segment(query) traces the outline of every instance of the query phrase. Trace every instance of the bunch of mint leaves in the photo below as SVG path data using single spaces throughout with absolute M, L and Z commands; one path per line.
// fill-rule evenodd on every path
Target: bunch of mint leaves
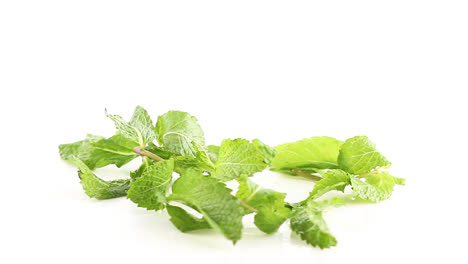
M 314 137 L 280 145 L 273 148 L 256 139 L 251 141 L 243 139 L 226 139 L 218 146 L 205 144 L 204 134 L 196 118 L 185 112 L 171 111 L 159 116 L 155 125 L 145 109 L 137 106 L 129 123 L 117 115 L 106 114 L 115 124 L 117 132 L 109 138 L 91 135 L 78 142 L 59 145 L 60 157 L 76 166 L 85 193 L 90 197 L 98 199 L 108 199 L 125 196 L 140 207 L 156 211 L 166 209 L 172 223 L 179 231 L 186 232 L 201 229 L 215 229 L 235 244 L 241 237 L 243 225 L 242 220 L 245 215 L 254 214 L 254 224 L 266 234 L 275 233 L 284 222 L 289 219 L 291 230 L 307 243 L 315 247 L 328 248 L 336 245 L 337 241 L 330 231 L 322 214 L 331 207 L 345 204 L 344 200 L 337 197 L 322 199 L 324 194 L 331 191 L 344 192 L 346 187 L 350 186 L 354 196 L 367 202 L 379 202 L 390 197 L 395 185 L 403 185 L 406 180 L 390 175 L 387 170 L 391 164 L 366 136 L 358 136 L 342 141 L 329 137 Z M 286 194 L 261 187 L 248 178 L 267 168 L 286 174 L 304 177 L 316 182 L 308 198 L 296 203 L 285 202 Z M 120 167 L 141 156 L 142 164 L 125 179 L 106 181 L 95 175 L 94 169 L 113 164 Z M 237 193 L 226 187 L 226 181 L 238 181 Z M 183 206 L 193 209 L 203 217 L 197 217 Z M 179 174 L 175 182 L 172 176 Z

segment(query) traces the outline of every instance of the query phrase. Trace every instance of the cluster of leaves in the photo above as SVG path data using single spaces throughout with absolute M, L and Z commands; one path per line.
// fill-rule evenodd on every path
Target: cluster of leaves
M 138 105 L 129 123 L 117 115 L 106 114 L 115 124 L 117 131 L 110 139 L 89 134 L 84 140 L 59 146 L 60 156 L 77 167 L 82 186 L 88 196 L 98 199 L 107 199 L 125 196 L 139 206 L 151 210 L 167 210 L 171 221 L 180 231 L 185 232 L 201 229 L 214 229 L 235 243 L 241 238 L 243 216 L 254 213 L 254 223 L 262 231 L 268 234 L 275 233 L 284 222 L 289 219 L 291 229 L 310 245 L 326 248 L 336 245 L 336 239 L 330 232 L 323 217 L 323 212 L 332 206 L 343 204 L 342 200 L 335 198 L 329 200 L 317 199 L 329 191 L 344 191 L 346 186 L 350 186 L 357 197 L 372 202 L 377 202 L 387 199 L 391 194 L 395 184 L 404 184 L 404 180 L 390 175 L 386 170 L 392 164 L 376 150 L 375 145 L 365 136 L 354 137 L 344 142 L 328 137 L 315 137 L 281 145 L 274 148 L 266 145 L 259 140 L 231 139 L 223 140 L 220 146 L 205 145 L 204 134 L 195 117 L 185 112 L 171 111 L 159 116 L 155 125 L 145 109 Z M 272 170 L 293 175 L 303 176 L 317 181 L 307 200 L 292 204 L 285 201 L 286 194 L 261 187 L 248 178 L 268 167 Z M 140 167 L 131 173 L 129 178 L 107 181 L 98 177 L 92 170 L 112 164 L 120 167 L 138 157 L 143 158 Z M 236 180 L 239 185 L 237 193 L 233 194 L 231 189 L 227 188 L 225 182 Z M 183 208 L 188 207 L 198 212 L 201 218 Z M 173 177 L 179 175 L 174 182 Z

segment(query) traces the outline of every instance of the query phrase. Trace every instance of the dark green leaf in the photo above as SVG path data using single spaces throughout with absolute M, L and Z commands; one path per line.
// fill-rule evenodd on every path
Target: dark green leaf
M 292 230 L 301 237 L 302 240 L 315 247 L 325 248 L 329 248 L 337 244 L 336 238 L 331 234 L 323 217 L 323 212 L 328 206 L 342 203 L 337 200 L 316 202 L 318 201 L 308 200 L 304 206 L 293 207 L 290 222 Z
M 166 194 L 168 187 L 171 182 L 174 165 L 173 160 L 158 161 L 151 165 L 142 173 L 141 177 L 137 178 L 131 185 L 127 195 L 127 197 L 141 207 L 151 210 L 159 210 L 164 208 L 166 201 Z
M 227 238 L 234 242 L 238 241 L 241 237 L 243 210 L 238 199 L 230 194 L 231 190 L 227 188 L 224 184 L 210 177 L 203 175 L 200 171 L 188 170 L 177 179 L 173 185 L 172 189 L 172 193 L 169 199 L 173 201 L 177 201 L 185 204 L 191 207 L 201 213 L 212 228 L 222 233 Z

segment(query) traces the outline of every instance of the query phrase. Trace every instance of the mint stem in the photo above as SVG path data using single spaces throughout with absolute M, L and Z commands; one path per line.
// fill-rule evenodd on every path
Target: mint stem
M 136 154 L 147 157 L 152 159 L 156 161 L 163 161 L 164 159 L 155 154 L 151 152 L 146 150 L 142 150 L 140 146 L 138 146 L 133 149 Z
M 309 173 L 303 170 L 297 169 L 293 169 L 292 172 L 299 176 L 300 176 L 313 180 L 313 181 L 317 181 L 322 179 L 322 177 L 315 175 Z
M 258 212 L 258 210 L 248 205 L 245 201 L 241 200 L 240 201 L 241 205 L 245 208 L 256 213 Z

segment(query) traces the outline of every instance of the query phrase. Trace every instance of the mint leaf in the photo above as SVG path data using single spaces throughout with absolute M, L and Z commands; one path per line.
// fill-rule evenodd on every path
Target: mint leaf
M 276 147 L 277 153 L 272 162 L 272 166 L 273 170 L 289 172 L 293 169 L 299 168 L 306 171 L 318 169 L 331 169 L 338 168 L 338 158 L 340 147 L 343 143 L 342 141 L 329 137 L 314 137 L 307 139 L 300 140 L 296 142 L 283 144 Z
M 263 152 L 264 156 L 264 162 L 268 165 L 270 165 L 272 162 L 277 153 L 276 149 L 270 146 L 265 144 L 259 140 L 258 139 L 254 139 L 252 142 L 252 144 L 258 148 L 259 150 Z
M 169 159 L 175 156 L 175 154 L 161 147 L 157 146 L 153 143 L 149 143 L 147 147 L 145 148 L 146 150 L 151 152 L 164 159 Z
M 95 149 L 91 154 L 89 158 L 95 159 L 98 166 L 99 167 L 110 164 L 114 164 L 118 167 L 122 166 L 129 162 L 138 156 L 132 149 L 138 144 L 133 141 L 128 139 L 119 133 L 116 133 L 115 135 L 107 139 L 102 139 L 91 143 Z
M 59 151 L 60 157 L 64 160 L 68 161 L 72 161 L 77 158 L 83 161 L 86 165 L 92 169 L 96 168 L 98 163 L 95 159 L 91 158 L 92 153 L 95 149 L 91 143 L 95 142 L 105 138 L 89 134 L 88 133 L 86 139 L 72 143 L 59 145 Z
M 255 216 L 254 221 L 255 225 L 262 231 L 267 234 L 272 234 L 278 231 L 279 227 L 288 219 L 291 213 L 291 209 L 285 207 L 284 198 L 285 195 L 280 195 L 280 193 L 276 193 L 271 195 L 267 197 L 265 201 L 267 204 L 259 208 L 258 212 Z
M 203 218 L 199 219 L 190 214 L 183 209 L 179 207 L 175 206 L 167 205 L 166 208 L 170 216 L 170 220 L 180 231 L 184 232 L 188 232 L 201 229 L 207 229 L 211 228 L 207 221 Z
M 63 160 L 73 161 L 74 158 L 78 158 L 92 170 L 93 169 L 103 167 L 110 164 L 114 164 L 119 168 L 137 157 L 132 148 L 138 144 L 125 138 L 120 134 L 118 133 L 108 139 L 98 136 L 88 134 L 85 140 L 80 141 L 73 143 L 59 145 L 59 151 L 60 155 Z
M 197 151 L 194 145 L 203 146 L 205 145 L 204 134 L 195 117 L 185 112 L 177 111 L 171 111 L 159 116 L 156 126 L 156 130 L 158 134 L 158 143 L 167 150 L 172 152 L 178 155 L 195 157 Z
M 165 159 L 170 159 L 175 156 L 173 153 L 163 149 L 163 148 L 157 146 L 153 143 L 149 143 L 145 150 L 158 156 L 164 160 Z M 135 179 L 141 176 L 142 174 L 146 169 L 146 168 L 155 163 L 155 160 L 151 159 L 146 156 L 142 156 L 143 162 L 140 167 L 136 170 L 130 173 L 130 176 L 134 179 Z
M 240 200 L 254 210 L 253 211 L 246 209 L 246 213 L 256 212 L 254 220 L 255 225 L 262 231 L 268 234 L 275 233 L 283 223 L 283 222 L 289 218 L 291 211 L 286 205 L 284 201 L 286 194 L 267 189 L 262 188 L 249 179 L 245 176 L 238 179 L 239 183 L 240 183 L 238 191 L 236 195 Z
M 138 143 L 141 148 L 145 148 L 146 145 L 156 139 L 157 137 L 152 121 L 146 110 L 140 106 L 137 106 L 131 119 L 128 123 L 121 116 L 108 114 L 106 109 L 106 114 L 110 119 L 114 121 L 116 127 L 120 132 L 124 136 Z
M 217 161 L 215 165 L 216 169 L 212 174 L 212 176 L 221 180 L 225 181 L 237 178 L 242 175 L 251 176 L 256 172 L 264 170 L 269 165 L 268 162 L 271 158 L 271 153 L 267 151 L 265 145 L 259 141 L 250 142 L 244 139 L 234 139 L 236 140 L 225 139 L 221 144 Z
M 207 152 L 210 159 L 214 164 L 217 161 L 219 153 L 220 146 L 212 145 L 208 145 L 207 148 Z
M 96 176 L 92 171 L 87 165 L 77 158 L 72 161 L 79 169 L 78 174 L 81 180 L 81 183 L 86 194 L 90 197 L 98 199 L 107 199 L 119 197 L 126 195 L 130 185 L 131 180 L 127 179 L 108 181 L 103 180 Z
M 381 171 L 370 175 L 364 178 L 351 177 L 351 183 L 354 193 L 358 195 L 362 199 L 367 200 L 373 202 L 379 202 L 388 199 L 391 195 L 396 181 L 400 183 L 402 179 L 393 177 L 389 173 L 385 171 Z
M 202 150 L 195 153 L 195 157 L 189 156 L 178 156 L 174 158 L 175 162 L 175 171 L 180 174 L 183 174 L 187 169 L 193 170 L 193 169 L 201 171 L 208 171 L 210 172 L 214 170 L 215 166 L 212 162 L 210 158 L 208 153 Z
M 176 201 L 185 204 L 201 213 L 212 228 L 222 233 L 228 239 L 234 242 L 238 241 L 241 237 L 243 209 L 237 198 L 230 194 L 231 190 L 227 188 L 224 184 L 195 170 L 187 170 L 180 178 L 175 181 L 172 187 L 172 193 L 169 198 L 170 201 Z
M 313 190 L 310 194 L 313 200 L 332 190 L 335 190 L 343 192 L 346 186 L 351 184 L 350 175 L 342 170 L 337 169 L 333 170 L 327 171 L 321 174 L 322 179 L 316 182 Z
M 134 171 L 130 172 L 130 177 L 133 179 L 139 178 L 148 167 L 149 165 L 153 163 L 153 161 L 149 161 L 147 162 L 143 162 L 140 166 L 139 168 Z
M 110 138 L 89 135 L 84 140 L 58 146 L 61 158 L 72 163 L 79 168 L 79 177 L 86 194 L 97 199 L 106 199 L 125 196 L 138 205 L 149 210 L 167 209 L 171 222 L 182 232 L 212 228 L 221 233 L 235 244 L 241 237 L 243 216 L 253 212 L 255 225 L 262 231 L 268 234 L 275 233 L 289 217 L 292 230 L 309 244 L 322 248 L 328 248 L 337 244 L 335 237 L 331 234 L 322 215 L 329 207 L 345 203 L 337 198 L 325 202 L 321 196 L 330 191 L 344 191 L 349 184 L 356 197 L 371 202 L 379 202 L 390 197 L 396 184 L 405 185 L 405 179 L 394 177 L 385 170 L 392 164 L 377 151 L 374 143 L 364 136 L 352 137 L 345 142 L 329 137 L 313 137 L 295 142 L 283 144 L 273 148 L 257 139 L 250 141 L 244 139 L 224 140 L 220 146 L 211 145 L 206 146 L 203 132 L 196 118 L 185 112 L 171 111 L 159 116 L 155 126 L 144 108 L 137 106 L 129 123 L 117 115 L 105 114 L 115 122 L 118 132 Z M 261 187 L 248 178 L 270 166 L 273 170 L 310 179 L 316 182 L 308 198 L 296 203 L 285 203 L 286 194 Z M 93 174 L 93 169 L 113 164 L 119 167 L 140 156 L 142 160 L 140 167 L 130 173 L 130 179 L 106 181 Z M 240 183 L 236 196 L 222 182 L 235 179 Z M 202 217 L 195 216 L 184 205 L 196 210 Z M 179 178 L 172 184 L 173 172 L 180 174 Z
M 380 167 L 387 168 L 391 166 L 391 163 L 379 152 L 377 150 L 374 143 L 369 140 L 367 136 L 357 136 L 347 140 L 341 147 L 340 152 L 338 159 L 339 164 L 340 168 L 352 174 L 359 175 Z
M 402 178 L 394 177 L 393 176 L 393 181 L 394 179 L 395 184 L 400 185 L 405 185 L 406 180 Z
M 139 206 L 151 210 L 159 210 L 164 208 L 166 201 L 166 193 L 169 185 L 172 179 L 172 173 L 174 166 L 173 160 L 158 161 L 151 165 L 142 173 L 141 177 L 137 178 L 130 186 L 127 197 Z
M 198 170 L 204 172 L 204 171 L 211 172 L 215 169 L 215 165 L 213 163 L 207 151 L 204 147 L 193 144 L 193 147 L 196 152 L 195 152 L 194 156 L 178 156 L 174 157 L 175 163 L 175 169 L 174 169 L 177 173 L 182 174 L 188 169 L 193 170 Z
M 299 206 L 293 208 L 290 220 L 291 229 L 310 245 L 321 248 L 322 249 L 336 246 L 337 242 L 335 237 L 331 234 L 323 217 L 323 213 L 329 206 L 341 203 L 339 199 L 335 199 L 330 201 L 318 201 L 308 200 L 305 205 Z

